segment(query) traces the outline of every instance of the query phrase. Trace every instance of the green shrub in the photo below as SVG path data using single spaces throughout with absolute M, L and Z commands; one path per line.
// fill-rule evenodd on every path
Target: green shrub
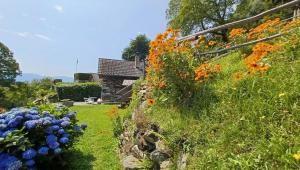
M 49 99 L 49 101 L 53 102 L 57 101 L 57 95 L 55 90 L 51 79 L 47 78 L 39 80 L 34 80 L 30 83 L 18 82 L 7 87 L 4 87 L 0 86 L 0 107 L 8 109 L 15 107 L 19 107 L 26 106 L 27 104 L 37 100 L 41 103 L 47 103 Z
M 88 81 L 92 79 L 92 74 L 90 73 L 76 73 L 75 72 L 74 77 L 75 82 L 86 81 Z
M 61 84 L 57 84 L 56 89 L 58 96 L 60 100 L 66 99 L 70 99 L 76 101 L 83 101 L 84 98 L 89 97 L 97 97 L 97 98 L 101 97 L 101 87 L 96 83 L 59 83 Z

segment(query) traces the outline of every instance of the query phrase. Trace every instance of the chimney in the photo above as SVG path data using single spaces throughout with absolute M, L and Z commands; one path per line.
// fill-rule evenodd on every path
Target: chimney
M 136 55 L 135 58 L 135 68 L 139 69 L 140 67 L 140 59 L 138 55 Z

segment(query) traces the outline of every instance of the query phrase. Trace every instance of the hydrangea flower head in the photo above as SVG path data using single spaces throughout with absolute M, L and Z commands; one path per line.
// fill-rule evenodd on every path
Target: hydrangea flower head
M 37 126 L 36 121 L 32 120 L 28 120 L 30 121 L 26 121 L 25 124 L 26 128 L 28 129 L 32 129 L 36 127 Z
M 76 117 L 76 112 L 73 112 L 69 113 L 65 116 L 71 119 L 75 119 Z
M 60 154 L 62 151 L 62 149 L 60 148 L 56 148 L 54 151 L 55 154 Z
M 35 157 L 37 153 L 33 148 L 31 148 L 22 153 L 22 158 L 27 160 L 31 159 Z
M 64 134 L 65 133 L 64 129 L 59 129 L 58 132 L 60 135 Z
M 60 145 L 58 142 L 50 142 L 52 143 L 48 143 L 49 148 L 54 149 L 58 148 Z
M 87 127 L 87 124 L 81 124 L 80 126 L 84 131 Z
M 71 121 L 70 118 L 66 117 L 64 117 L 60 120 L 65 121 L 71 122 L 69 121 Z
M 70 138 L 69 137 L 71 136 L 67 133 L 63 134 L 62 137 Z
M 5 119 L 0 119 L 0 124 L 5 124 L 6 123 Z
M 35 165 L 35 161 L 32 159 L 28 160 L 25 162 L 26 165 L 30 167 L 34 165 Z
M 0 124 L 0 130 L 3 131 L 7 129 L 7 125 L 5 124 Z
M 70 125 L 70 122 L 68 121 L 63 121 L 61 124 L 62 127 L 64 128 Z
M 47 144 L 52 143 L 57 141 L 57 137 L 55 135 L 51 134 L 52 135 L 48 135 L 46 138 L 46 142 L 49 143 Z
M 47 127 L 49 128 L 45 129 L 45 133 L 49 134 L 53 134 L 53 129 L 51 127 Z
M 60 124 L 60 121 L 58 120 L 53 120 L 50 122 L 54 125 L 56 125 Z
M 61 128 L 57 125 L 55 125 L 51 127 L 53 131 L 56 131 L 60 129 Z
M 80 126 L 76 125 L 74 127 L 74 131 L 79 132 L 81 132 L 81 130 Z
M 51 123 L 51 121 L 47 120 L 43 120 L 43 123 L 41 123 L 45 126 L 52 124 Z
M 61 137 L 63 138 L 60 138 L 59 142 L 63 144 L 65 144 L 69 142 L 69 138 L 65 137 Z
M 1 169 L 8 170 L 17 170 L 21 168 L 22 166 L 22 162 L 15 157 L 5 153 L 0 153 L 0 169 L 3 170 Z
M 49 148 L 44 146 L 42 147 L 40 147 L 38 151 L 39 154 L 42 155 L 47 155 L 49 150 Z
M 38 109 L 37 108 L 33 108 L 28 112 L 33 115 L 37 115 L 38 113 Z

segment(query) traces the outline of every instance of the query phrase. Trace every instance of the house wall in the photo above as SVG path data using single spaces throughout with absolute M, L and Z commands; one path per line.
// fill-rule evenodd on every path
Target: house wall
M 130 77 L 112 76 L 101 76 L 100 74 L 100 78 L 102 81 L 102 90 L 101 97 L 103 101 L 113 101 L 117 98 L 116 93 L 120 90 L 126 86 L 121 85 L 125 79 L 128 80 L 135 80 L 139 78 L 135 77 Z

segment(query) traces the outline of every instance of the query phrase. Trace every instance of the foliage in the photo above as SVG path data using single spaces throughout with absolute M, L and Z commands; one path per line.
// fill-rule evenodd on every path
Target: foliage
M 13 54 L 8 47 L 7 47 L 2 43 L 0 41 L 0 86 L 7 86 L 14 82 L 15 82 L 15 80 L 16 76 L 21 74 L 21 72 L 19 68 L 19 65 L 14 58 Z
M 90 81 L 92 78 L 92 73 L 75 73 L 74 76 L 74 81 L 77 82 L 86 81 Z
M 169 8 L 167 11 L 167 16 L 169 20 L 169 25 L 177 29 L 181 29 L 182 33 L 186 35 L 193 32 L 207 29 L 207 28 L 216 26 L 224 24 L 228 22 L 230 18 L 230 16 L 234 11 L 234 7 L 238 2 L 238 0 L 171 0 L 169 3 Z M 228 40 L 227 34 L 227 30 L 223 30 L 220 32 L 215 32 L 214 34 L 222 36 L 223 41 L 227 42 Z
M 47 111 L 42 111 L 36 108 L 28 109 L 18 109 L 16 108 L 0 115 L 0 154 L 3 155 L 7 154 L 16 158 L 23 163 L 23 167 L 32 168 L 36 166 L 46 166 L 46 164 L 59 164 L 53 161 L 56 157 L 60 157 L 62 153 L 71 148 L 77 137 L 81 135 L 86 126 L 87 125 L 77 125 L 76 112 L 69 112 L 68 110 L 59 108 L 60 109 L 59 114 L 52 114 Z M 4 165 L 6 170 L 11 168 L 16 164 L 10 164 L 8 165 Z M 1 159 L 1 166 L 2 168 L 3 159 Z M 21 168 L 19 167 L 15 169 Z
M 262 12 L 272 8 L 274 7 L 288 2 L 292 0 L 255 0 L 241 0 L 240 3 L 239 5 L 238 3 L 236 10 L 233 15 L 232 17 L 236 20 L 237 19 L 241 19 L 256 15 Z M 284 18 L 289 17 L 290 17 L 292 13 L 290 9 L 288 9 L 283 11 L 278 15 L 277 13 L 276 15 Z
M 26 83 L 18 83 L 13 85 L 12 85 L 9 87 L 1 87 L 0 85 L 0 106 L 6 108 L 10 108 L 24 106 L 28 104 L 30 102 L 34 100 L 34 95 L 35 91 Z
M 135 39 L 131 40 L 130 43 L 129 47 L 126 47 L 123 52 L 122 54 L 122 58 L 125 60 L 133 61 L 135 60 L 135 56 L 139 56 L 140 60 L 142 60 L 146 58 L 148 54 L 149 48 L 149 44 L 150 40 L 145 36 L 147 35 L 138 35 Z
M 47 78 L 39 80 L 34 80 L 31 82 L 24 82 L 26 83 L 19 82 L 12 84 L 8 87 L 1 87 L 0 85 L 0 107 L 9 108 L 25 106 L 28 104 L 38 100 L 42 102 L 40 103 L 45 103 L 49 102 L 49 99 L 54 100 L 54 102 L 57 97 L 57 95 L 54 89 L 54 86 L 51 79 Z
M 173 100 L 173 102 L 182 103 L 188 103 L 198 89 L 201 88 L 201 83 L 213 77 L 213 73 L 220 72 L 220 65 L 210 66 L 213 67 L 218 67 L 218 70 L 212 69 L 205 66 L 210 64 L 199 64 L 199 60 L 193 57 L 193 51 L 191 47 L 200 45 L 194 42 L 190 42 L 184 43 L 177 45 L 176 40 L 178 36 L 178 31 L 169 28 L 166 32 L 158 35 L 155 40 L 150 43 L 150 52 L 148 58 L 149 63 L 147 69 L 147 82 L 151 89 L 155 92 L 166 95 L 168 99 Z M 211 40 L 207 45 L 214 46 Z M 201 37 L 199 43 L 203 43 Z
M 58 96 L 60 100 L 66 99 L 70 99 L 76 101 L 83 101 L 84 98 L 91 97 L 97 97 L 97 98 L 101 97 L 101 87 L 96 83 L 60 83 L 56 85 L 56 89 Z

